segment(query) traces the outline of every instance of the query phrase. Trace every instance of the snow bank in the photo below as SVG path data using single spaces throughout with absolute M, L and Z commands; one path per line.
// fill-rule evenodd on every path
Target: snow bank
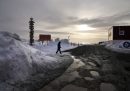
M 21 40 L 18 35 L 9 33 L 7 32 L 0 32 L 0 91 L 35 91 L 47 83 L 63 73 L 68 66 L 73 62 L 72 58 L 68 55 L 63 55 L 63 57 L 62 57 L 55 55 L 49 55 L 44 52 L 41 51 L 31 47 L 28 45 L 19 41 Z
M 57 45 L 59 41 L 50 41 L 48 44 L 44 43 L 43 44 L 40 42 L 35 42 L 34 47 L 35 48 L 42 51 L 46 52 L 46 54 L 56 54 L 57 49 Z M 74 46 L 72 45 L 68 42 L 64 40 L 61 40 L 61 51 L 67 50 L 70 49 L 77 47 L 78 46 Z
M 113 41 L 108 41 L 103 43 L 107 49 L 109 49 L 116 52 L 125 53 L 130 53 L 130 48 L 125 48 L 123 45 L 124 42 L 130 42 L 130 41 L 126 40 L 111 40 Z

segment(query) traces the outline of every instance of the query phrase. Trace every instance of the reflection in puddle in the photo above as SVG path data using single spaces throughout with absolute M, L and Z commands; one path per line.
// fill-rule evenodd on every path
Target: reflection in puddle
M 67 70 L 69 72 L 70 72 L 77 69 L 78 68 L 85 65 L 80 59 L 76 59 L 74 56 L 70 56 L 74 59 L 74 61 Z

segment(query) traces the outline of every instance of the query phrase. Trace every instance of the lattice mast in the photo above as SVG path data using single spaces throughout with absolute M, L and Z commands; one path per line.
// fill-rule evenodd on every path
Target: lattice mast
M 34 25 L 35 21 L 34 23 L 33 18 L 30 18 L 29 25 L 30 33 L 29 37 L 30 35 L 30 45 L 32 46 L 34 42 Z

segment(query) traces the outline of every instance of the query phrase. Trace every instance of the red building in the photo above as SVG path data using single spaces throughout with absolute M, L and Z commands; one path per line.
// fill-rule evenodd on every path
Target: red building
M 113 26 L 113 40 L 130 40 L 130 26 Z
M 50 41 L 51 39 L 51 35 L 47 35 L 41 34 L 39 36 L 39 41 Z
M 108 36 L 109 40 L 130 40 L 130 26 L 113 26 L 111 31 L 108 31 Z

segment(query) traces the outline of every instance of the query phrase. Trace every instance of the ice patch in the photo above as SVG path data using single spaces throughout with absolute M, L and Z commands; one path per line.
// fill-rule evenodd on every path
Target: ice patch
M 122 53 L 130 53 L 130 48 L 125 48 L 123 47 L 123 43 L 127 41 L 128 42 L 130 42 L 130 40 L 113 40 L 105 42 L 105 44 L 106 48 L 111 50 L 114 51 Z
M 78 68 L 85 65 L 80 59 L 76 59 L 73 55 L 72 57 L 74 60 L 74 61 L 71 65 L 68 70 L 70 69 L 70 70 Z
M 94 78 L 90 77 L 84 77 L 85 80 L 89 80 L 90 81 L 94 80 Z

